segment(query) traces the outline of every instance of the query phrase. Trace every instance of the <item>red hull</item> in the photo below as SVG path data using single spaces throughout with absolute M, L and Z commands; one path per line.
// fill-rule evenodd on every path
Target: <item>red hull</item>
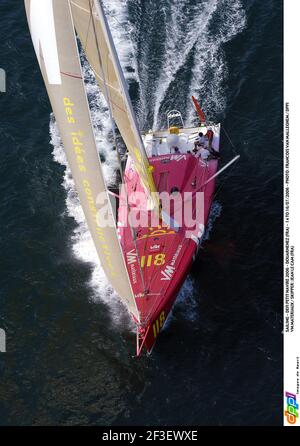
M 154 169 L 153 175 L 158 192 L 170 192 L 183 194 L 190 193 L 189 198 L 185 202 L 192 202 L 192 217 L 196 222 L 195 226 L 191 227 L 189 218 L 182 222 L 179 229 L 172 223 L 168 226 L 160 220 L 151 225 L 150 218 L 155 216 L 150 211 L 140 210 L 146 208 L 146 197 L 138 176 L 129 158 L 125 172 L 125 183 L 129 200 L 131 224 L 135 220 L 139 221 L 144 220 L 141 224 L 134 223 L 136 235 L 136 245 L 133 241 L 131 228 L 128 224 L 128 208 L 124 189 L 121 194 L 119 213 L 119 233 L 130 279 L 136 299 L 137 306 L 141 316 L 141 320 L 138 324 L 137 349 L 138 356 L 144 346 L 150 352 L 162 328 L 191 267 L 207 222 L 212 202 L 215 186 L 215 181 L 205 182 L 216 173 L 218 163 L 215 159 L 206 163 L 196 158 L 191 154 L 182 155 L 165 155 L 154 157 L 149 160 Z M 202 212 L 196 216 L 196 195 L 199 201 L 199 191 L 201 198 L 200 203 Z M 170 214 L 175 220 L 179 215 L 172 206 Z M 139 254 L 139 260 L 136 255 L 136 246 Z M 144 223 L 148 220 L 149 224 Z

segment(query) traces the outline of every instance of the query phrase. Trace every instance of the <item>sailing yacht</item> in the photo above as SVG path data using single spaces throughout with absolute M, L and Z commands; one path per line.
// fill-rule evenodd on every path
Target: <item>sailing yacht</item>
M 137 327 L 136 346 L 137 357 L 145 350 L 151 352 L 191 267 L 204 234 L 214 195 L 216 176 L 236 160 L 238 156 L 218 171 L 218 153 L 220 149 L 220 124 L 208 123 L 197 101 L 193 98 L 199 117 L 199 126 L 192 128 L 187 128 L 178 109 L 168 112 L 165 130 L 152 130 L 146 133 L 140 131 L 129 95 L 128 89 L 101 1 L 97 0 L 25 0 L 26 13 L 34 47 L 51 103 L 59 128 L 65 151 L 86 220 L 103 269 L 109 281 L 130 313 Z M 113 194 L 107 189 L 96 144 L 84 82 L 77 41 L 77 36 L 89 63 L 93 70 L 100 89 L 106 100 L 115 138 L 115 124 L 122 136 L 127 150 L 126 163 L 120 161 L 122 181 L 118 198 L 118 212 L 114 213 L 112 204 Z M 199 134 L 207 137 L 207 149 L 214 154 L 205 158 L 199 157 Z

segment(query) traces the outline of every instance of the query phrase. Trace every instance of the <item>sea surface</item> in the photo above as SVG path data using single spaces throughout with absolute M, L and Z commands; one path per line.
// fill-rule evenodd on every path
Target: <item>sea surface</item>
M 281 425 L 282 360 L 282 1 L 275 0 L 103 0 L 141 129 L 166 127 L 165 113 L 171 108 L 181 109 L 187 124 L 195 122 L 191 94 L 199 98 L 209 118 L 221 122 L 225 130 L 222 136 L 223 163 L 230 160 L 236 151 L 242 155 L 239 163 L 220 178 L 205 241 L 165 328 L 151 356 L 135 359 L 135 335 L 128 315 L 107 282 L 99 264 L 81 211 L 30 39 L 22 0 L 0 0 L 0 65 L 7 72 L 7 93 L 0 96 L 0 326 L 7 334 L 7 353 L 0 353 L 0 425 L 196 425 L 200 426 Z M 100 152 L 108 182 L 113 185 L 117 163 L 111 145 L 110 123 L 104 101 L 99 93 L 89 66 L 82 55 L 87 89 Z

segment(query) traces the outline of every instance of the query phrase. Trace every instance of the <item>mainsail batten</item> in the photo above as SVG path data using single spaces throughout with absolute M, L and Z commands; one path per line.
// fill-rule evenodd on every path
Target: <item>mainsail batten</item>
M 127 85 L 120 64 L 107 21 L 101 3 L 93 0 L 70 0 L 75 27 L 77 33 L 81 42 L 87 58 L 94 72 L 101 90 L 105 97 L 109 101 L 113 117 L 123 138 L 145 190 L 152 202 L 153 207 L 158 211 L 159 207 L 159 201 L 153 177 L 152 172 L 140 133 L 129 95 Z M 106 89 L 108 89 L 109 96 L 107 98 Z
M 89 228 L 102 266 L 110 282 L 137 321 L 141 320 L 139 314 L 119 240 L 109 198 L 107 192 L 93 130 L 83 79 L 70 4 L 69 0 L 25 0 L 26 11 L 34 45 L 53 110 L 57 121 L 71 171 L 85 216 Z M 52 27 L 43 28 L 32 22 L 38 17 L 53 19 Z M 106 225 L 101 224 L 98 219 L 99 211 L 103 210 L 103 197 L 106 203 Z M 57 76 L 57 64 L 55 77 L 51 70 L 50 59 L 57 58 L 59 65 L 60 77 Z M 46 52 L 51 48 L 51 56 Z

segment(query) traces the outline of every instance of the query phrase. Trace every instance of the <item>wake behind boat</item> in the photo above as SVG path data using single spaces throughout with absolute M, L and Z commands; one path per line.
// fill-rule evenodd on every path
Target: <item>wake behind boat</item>
M 33 42 L 54 113 L 58 124 L 68 161 L 89 229 L 105 274 L 132 316 L 137 326 L 137 356 L 145 349 L 151 351 L 190 269 L 205 230 L 214 194 L 216 177 L 239 157 L 235 158 L 218 172 L 218 163 L 220 156 L 220 124 L 207 123 L 206 118 L 197 101 L 193 98 L 200 122 L 199 127 L 189 128 L 185 127 L 180 111 L 174 110 L 168 113 L 166 129 L 141 134 L 129 95 L 127 86 L 101 2 L 94 0 L 24 0 Z M 116 216 L 112 206 L 113 195 L 107 189 L 96 144 L 83 78 L 75 30 L 107 103 L 111 120 L 113 136 L 116 144 L 115 123 L 122 136 L 128 152 L 126 165 L 120 164 L 122 183 L 119 196 L 119 208 Z

